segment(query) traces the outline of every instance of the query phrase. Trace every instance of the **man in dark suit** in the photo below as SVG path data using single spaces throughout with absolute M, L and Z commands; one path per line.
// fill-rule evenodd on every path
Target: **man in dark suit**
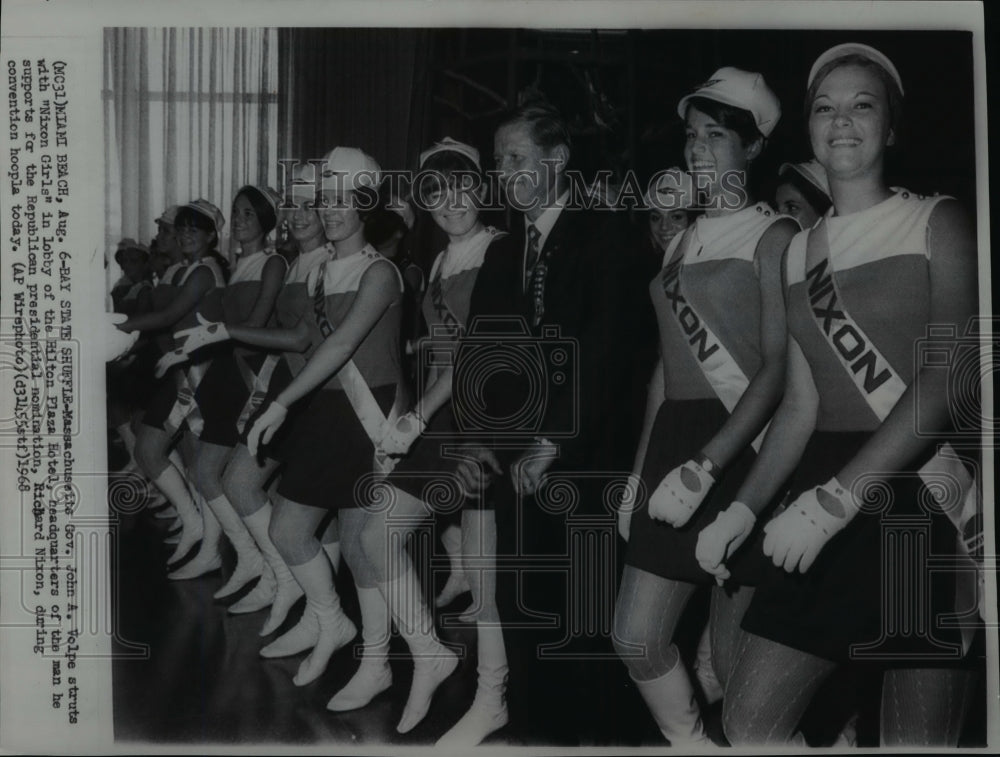
M 566 172 L 570 157 L 570 138 L 561 116 L 549 106 L 521 107 L 503 120 L 495 134 L 495 157 L 503 194 L 516 215 L 506 244 L 491 247 L 481 268 L 471 302 L 469 342 L 488 343 L 492 370 L 470 368 L 459 350 L 453 402 L 458 425 L 481 429 L 486 443 L 469 448 L 457 474 L 468 492 L 492 498 L 496 508 L 498 552 L 498 600 L 511 667 L 509 707 L 513 719 L 536 738 L 563 743 L 607 741 L 616 724 L 607 700 L 620 700 L 626 677 L 609 641 L 617 580 L 614 500 L 629 473 L 635 448 L 626 397 L 632 350 L 634 301 L 646 293 L 633 290 L 635 277 L 626 275 L 632 253 L 621 212 L 576 207 Z

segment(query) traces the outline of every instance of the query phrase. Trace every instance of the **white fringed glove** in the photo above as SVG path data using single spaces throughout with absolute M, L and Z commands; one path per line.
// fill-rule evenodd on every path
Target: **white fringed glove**
M 157 362 L 155 368 L 155 378 L 162 378 L 170 368 L 175 365 L 187 362 L 188 355 L 183 348 L 178 348 L 165 353 Z
M 128 320 L 128 316 L 122 313 L 105 313 L 106 323 L 104 345 L 104 354 L 105 362 L 111 362 L 122 357 L 130 351 L 137 341 L 140 335 L 139 331 L 126 332 L 116 327 Z
M 649 500 L 649 514 L 651 518 L 664 521 L 675 527 L 683 526 L 698 508 L 714 483 L 716 479 L 695 460 L 689 460 L 666 475 Z
M 256 457 L 259 447 L 268 443 L 287 417 L 288 412 L 287 408 L 273 400 L 256 419 L 248 434 L 247 445 L 252 456 Z
M 405 455 L 413 444 L 425 430 L 427 425 L 423 418 L 415 412 L 411 411 L 400 416 L 394 425 L 390 427 L 381 440 L 380 449 L 385 455 L 394 456 L 400 456 Z
M 230 336 L 224 323 L 207 321 L 201 314 L 195 314 L 200 325 L 186 329 L 174 333 L 174 338 L 180 343 L 180 347 L 187 355 L 207 345 L 229 340 Z
M 735 553 L 752 532 L 756 521 L 756 516 L 750 508 L 738 501 L 734 501 L 727 509 L 718 513 L 715 520 L 699 533 L 695 554 L 701 568 L 715 577 L 717 583 L 721 586 L 724 581 L 731 576 L 724 562 Z
M 805 573 L 828 541 L 848 524 L 858 511 L 851 495 L 834 477 L 824 484 L 802 494 L 782 513 L 773 519 L 764 527 L 765 537 L 763 545 L 763 553 L 770 557 L 775 565 L 793 573 L 797 567 L 800 572 Z

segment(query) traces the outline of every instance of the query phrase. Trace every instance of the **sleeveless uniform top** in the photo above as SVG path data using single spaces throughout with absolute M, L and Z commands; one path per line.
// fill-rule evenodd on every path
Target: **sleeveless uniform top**
M 135 282 L 123 275 L 112 287 L 111 294 L 116 312 L 133 313 L 138 298 L 140 293 L 145 290 L 151 290 L 152 286 L 151 282 L 145 279 Z
M 265 249 L 239 259 L 222 294 L 222 304 L 226 322 L 236 324 L 245 322 L 252 312 L 259 294 L 264 268 L 275 254 L 273 246 Z
M 153 288 L 150 294 L 153 312 L 164 310 L 177 295 L 178 287 L 178 282 L 186 269 L 187 264 L 182 261 L 173 264 L 167 268 L 157 284 Z M 155 331 L 155 340 L 157 348 L 163 353 L 173 348 L 172 332 L 170 329 Z
M 302 253 L 294 259 L 287 270 L 284 283 L 278 294 L 275 305 L 275 317 L 279 328 L 288 329 L 294 328 L 304 317 L 309 330 L 312 344 L 317 346 L 323 338 L 312 316 L 313 301 L 307 291 L 307 279 L 311 272 L 325 261 L 332 259 L 334 252 L 333 244 L 327 243 L 307 253 Z M 283 354 L 293 374 L 297 374 L 306 360 L 302 352 L 288 352 Z
M 396 276 L 397 287 L 393 301 L 355 351 L 351 358 L 367 384 L 371 388 L 398 383 L 401 375 L 399 339 L 403 282 L 397 268 L 392 266 Z M 341 259 L 331 258 L 322 266 L 315 268 L 308 277 L 307 290 L 312 304 L 320 281 L 323 287 L 325 316 L 334 330 L 343 322 L 355 300 L 363 276 L 370 266 L 380 261 L 390 262 L 367 244 L 360 252 Z M 334 375 L 323 385 L 324 389 L 342 389 L 338 376 Z M 305 357 L 310 358 L 323 341 L 321 337 L 312 343 Z M 314 312 L 310 304 L 310 314 Z
M 177 294 L 178 281 L 186 268 L 186 264 L 182 261 L 173 264 L 166 269 L 159 282 L 153 288 L 151 293 L 152 311 L 164 310 Z
M 845 358 L 862 360 L 858 368 L 863 371 L 866 336 L 907 386 L 914 380 L 914 343 L 925 335 L 930 313 L 929 250 L 927 243 L 929 217 L 942 197 L 925 198 L 895 187 L 894 194 L 876 206 L 845 216 L 826 215 L 825 222 L 829 243 L 829 262 L 812 259 L 807 251 L 808 231 L 794 236 L 787 253 L 787 307 L 789 332 L 800 346 L 808 362 L 820 398 L 816 424 L 817 431 L 872 431 L 881 424 L 842 365 L 816 319 L 814 308 Z M 841 305 L 865 334 L 839 327 L 836 315 Z M 838 301 L 831 300 L 832 290 L 829 285 L 831 270 L 840 296 Z M 877 377 L 866 376 L 866 381 L 877 381 Z
M 752 379 L 762 363 L 760 344 L 760 291 L 755 258 L 756 248 L 765 230 L 783 217 L 763 202 L 717 218 L 699 217 L 690 229 L 672 239 L 664 258 L 664 269 L 650 282 L 650 292 L 659 325 L 665 380 L 665 397 L 676 400 L 717 398 L 692 349 L 692 344 L 704 351 L 706 334 L 701 319 L 731 355 L 745 376 Z M 683 294 L 670 292 L 671 260 L 685 236 L 690 238 L 678 274 L 683 285 Z
M 202 267 L 207 268 L 213 276 L 213 286 L 205 292 L 195 307 L 181 318 L 173 327 L 174 332 L 199 325 L 197 315 L 201 315 L 203 319 L 213 322 L 221 321 L 223 317 L 222 293 L 226 285 L 222 271 L 218 263 L 211 257 L 206 257 L 201 260 L 193 262 L 186 268 L 178 284 L 181 289 L 190 276 L 198 269 Z
M 457 244 L 453 243 L 437 256 L 431 270 L 429 286 L 423 300 L 423 313 L 432 339 L 446 338 L 456 342 L 468 323 L 472 291 L 487 250 L 491 244 L 506 235 L 492 227 L 486 227 L 471 238 Z

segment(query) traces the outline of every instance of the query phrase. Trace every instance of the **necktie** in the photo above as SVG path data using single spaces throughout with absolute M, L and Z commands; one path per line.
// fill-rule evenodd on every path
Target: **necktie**
M 534 224 L 528 224 L 527 229 L 527 237 L 528 243 L 526 252 L 525 269 L 525 288 L 532 277 L 532 273 L 538 261 L 540 250 L 539 241 L 542 234 Z
M 533 224 L 528 225 L 528 252 L 526 276 L 526 288 L 532 299 L 533 326 L 537 327 L 540 323 L 544 314 L 544 299 L 548 257 L 551 250 L 542 255 L 539 246 L 540 232 Z

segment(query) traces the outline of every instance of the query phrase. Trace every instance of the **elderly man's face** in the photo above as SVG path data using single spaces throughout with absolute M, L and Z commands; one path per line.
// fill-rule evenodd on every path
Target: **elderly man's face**
M 539 213 L 546 198 L 550 198 L 556 185 L 557 171 L 563 169 L 557 153 L 558 149 L 546 150 L 535 143 L 529 126 L 522 122 L 515 122 L 498 128 L 494 142 L 494 158 L 508 202 L 513 208 L 526 212 L 531 217 Z

